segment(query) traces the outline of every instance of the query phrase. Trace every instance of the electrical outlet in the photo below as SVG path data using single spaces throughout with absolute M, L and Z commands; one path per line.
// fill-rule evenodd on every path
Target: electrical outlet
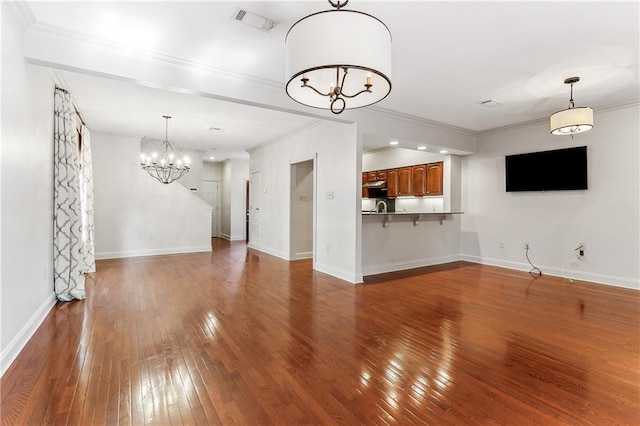
M 586 245 L 585 243 L 579 243 L 577 248 L 576 249 L 577 253 L 577 257 L 580 258 L 584 257 L 585 253 Z
M 529 249 L 529 244 L 528 242 L 524 242 L 523 247 L 525 250 Z
M 499 242 L 499 248 L 504 249 L 505 247 L 505 243 L 503 242 Z

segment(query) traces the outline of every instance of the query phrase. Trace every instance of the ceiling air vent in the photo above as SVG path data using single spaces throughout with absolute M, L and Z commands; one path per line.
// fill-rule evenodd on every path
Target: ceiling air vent
M 273 20 L 257 14 L 247 10 L 243 8 L 237 8 L 232 17 L 233 20 L 240 22 L 249 26 L 266 32 L 270 32 L 273 27 L 278 23 Z

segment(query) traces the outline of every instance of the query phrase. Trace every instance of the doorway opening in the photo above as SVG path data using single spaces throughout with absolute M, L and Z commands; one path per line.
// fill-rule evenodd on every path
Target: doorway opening
M 314 159 L 291 164 L 290 169 L 291 182 L 290 195 L 290 260 L 307 259 L 312 259 L 314 256 L 314 248 L 315 240 L 314 235 L 315 213 L 315 190 L 314 167 Z
M 246 180 L 245 183 L 245 242 L 249 244 L 249 226 L 250 204 L 250 180 Z
M 216 181 L 202 180 L 202 199 L 212 207 L 211 218 L 211 237 L 216 239 L 219 235 L 220 225 L 219 204 L 220 204 L 219 196 L 220 198 L 219 183 L 220 182 Z

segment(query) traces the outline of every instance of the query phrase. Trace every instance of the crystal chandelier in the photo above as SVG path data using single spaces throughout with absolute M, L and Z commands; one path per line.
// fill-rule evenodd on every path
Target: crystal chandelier
M 165 139 L 162 144 L 162 153 L 154 152 L 148 154 L 143 152 L 140 157 L 142 169 L 148 172 L 150 176 L 156 179 L 163 184 L 168 184 L 180 178 L 190 170 L 189 164 L 190 160 L 186 155 L 181 159 L 177 158 L 175 149 L 168 140 L 168 120 L 172 117 L 165 115 Z
M 340 114 L 346 109 L 363 107 L 379 102 L 391 92 L 391 34 L 387 26 L 377 18 L 362 12 L 342 9 L 349 1 L 328 1 L 334 9 L 319 12 L 302 18 L 290 28 L 285 40 L 286 68 L 286 93 L 294 100 L 302 104 L 317 108 L 328 109 L 335 114 Z
M 559 135 L 563 136 L 567 135 L 572 137 L 575 134 L 591 130 L 594 124 L 593 115 L 593 110 L 589 107 L 575 107 L 573 97 L 573 84 L 580 81 L 580 77 L 571 77 L 564 80 L 564 84 L 571 84 L 571 92 L 568 109 L 557 112 L 551 115 L 550 120 L 550 130 L 553 135 Z

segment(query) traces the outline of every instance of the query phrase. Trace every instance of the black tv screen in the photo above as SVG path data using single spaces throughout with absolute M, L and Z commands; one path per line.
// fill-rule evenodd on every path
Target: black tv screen
M 505 156 L 506 186 L 506 192 L 533 191 L 580 190 L 587 190 L 587 146 L 571 148 Z

